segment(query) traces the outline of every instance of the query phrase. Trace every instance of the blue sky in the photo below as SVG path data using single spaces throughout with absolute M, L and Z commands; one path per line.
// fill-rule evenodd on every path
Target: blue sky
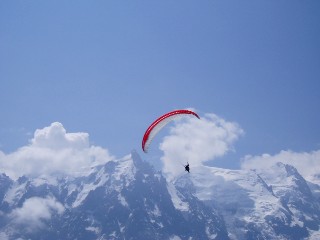
M 239 160 L 246 155 L 276 154 L 282 150 L 291 150 L 297 152 L 308 152 L 320 149 L 320 0 L 302 1 L 293 0 L 249 1 L 218 0 L 200 1 L 179 0 L 171 1 L 80 1 L 13 1 L 5 0 L 0 2 L 0 150 L 8 154 L 27 144 L 36 129 L 43 128 L 56 121 L 61 122 L 68 132 L 89 132 L 91 144 L 108 148 L 112 154 L 121 157 L 136 148 L 144 158 L 153 158 L 142 154 L 141 140 L 147 126 L 158 116 L 174 109 L 193 107 L 201 115 L 213 113 L 228 121 L 237 123 L 244 132 L 234 144 L 233 150 L 216 161 L 216 166 L 239 167 Z

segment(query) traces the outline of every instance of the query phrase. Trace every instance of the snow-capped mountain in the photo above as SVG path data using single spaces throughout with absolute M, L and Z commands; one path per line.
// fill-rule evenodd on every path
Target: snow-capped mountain
M 229 170 L 202 166 L 191 168 L 191 174 L 186 173 L 169 183 L 161 173 L 156 171 L 134 151 L 129 155 L 119 160 L 110 160 L 105 164 L 94 167 L 86 174 L 80 177 L 60 176 L 21 177 L 14 181 L 4 174 L 0 175 L 0 239 L 142 239 L 302 239 L 319 239 L 320 215 L 319 185 L 307 182 L 292 166 L 279 163 L 266 171 Z
M 35 178 L 23 177 L 14 182 L 3 174 L 0 179 L 1 209 L 0 220 L 0 238 L 9 239 L 138 239 L 210 239 L 217 238 L 224 239 L 228 238 L 227 231 L 223 219 L 213 210 L 195 197 L 186 193 L 179 194 L 190 205 L 190 211 L 182 211 L 174 206 L 166 180 L 160 173 L 155 171 L 149 164 L 141 160 L 134 151 L 131 155 L 93 168 L 88 175 L 76 178 L 61 177 L 48 179 L 43 177 Z
M 316 191 L 313 193 L 308 184 L 295 168 L 289 165 L 278 163 L 273 168 L 258 172 L 254 170 L 247 171 L 243 170 L 228 170 L 202 166 L 194 169 L 192 176 L 185 175 L 179 178 L 175 181 L 175 185 L 179 188 L 183 189 L 187 188 L 192 189 L 195 196 L 200 200 L 218 211 L 224 218 L 231 239 L 319 239 L 320 215 L 320 202 L 316 195 Z

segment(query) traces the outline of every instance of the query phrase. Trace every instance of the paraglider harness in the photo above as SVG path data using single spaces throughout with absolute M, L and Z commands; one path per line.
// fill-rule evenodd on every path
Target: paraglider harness
M 185 172 L 186 170 L 189 174 L 190 172 L 189 163 L 186 163 L 188 164 L 184 166 L 185 168 Z

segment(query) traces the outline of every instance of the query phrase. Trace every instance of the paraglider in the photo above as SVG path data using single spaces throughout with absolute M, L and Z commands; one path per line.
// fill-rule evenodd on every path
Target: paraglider
M 185 172 L 186 170 L 189 174 L 190 172 L 189 163 L 186 163 L 188 164 L 184 166 L 185 168 Z
M 200 118 L 195 112 L 188 110 L 174 110 L 176 111 L 169 112 L 161 116 L 157 119 L 150 125 L 146 131 L 142 140 L 142 148 L 145 153 L 147 153 L 150 144 L 152 140 L 160 130 L 170 122 L 177 118 L 177 117 L 185 115 L 188 116 L 192 116 L 192 115 L 200 119 Z

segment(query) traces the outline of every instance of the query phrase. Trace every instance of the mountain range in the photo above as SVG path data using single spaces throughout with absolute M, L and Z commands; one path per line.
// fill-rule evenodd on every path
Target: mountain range
M 156 170 L 147 162 L 141 159 L 137 152 L 133 151 L 129 155 L 91 168 L 87 173 L 77 177 L 60 174 L 37 176 L 23 176 L 17 179 L 12 179 L 4 174 L 0 174 L 0 239 L 6 240 L 10 239 L 53 239 L 76 239 L 81 240 L 100 239 L 169 239 L 174 240 L 195 239 L 320 239 L 320 185 L 316 182 L 311 183 L 304 179 L 293 166 L 279 162 L 270 168 L 263 170 L 234 170 L 203 166 L 191 166 L 190 175 L 186 172 L 169 181 L 161 172 Z

